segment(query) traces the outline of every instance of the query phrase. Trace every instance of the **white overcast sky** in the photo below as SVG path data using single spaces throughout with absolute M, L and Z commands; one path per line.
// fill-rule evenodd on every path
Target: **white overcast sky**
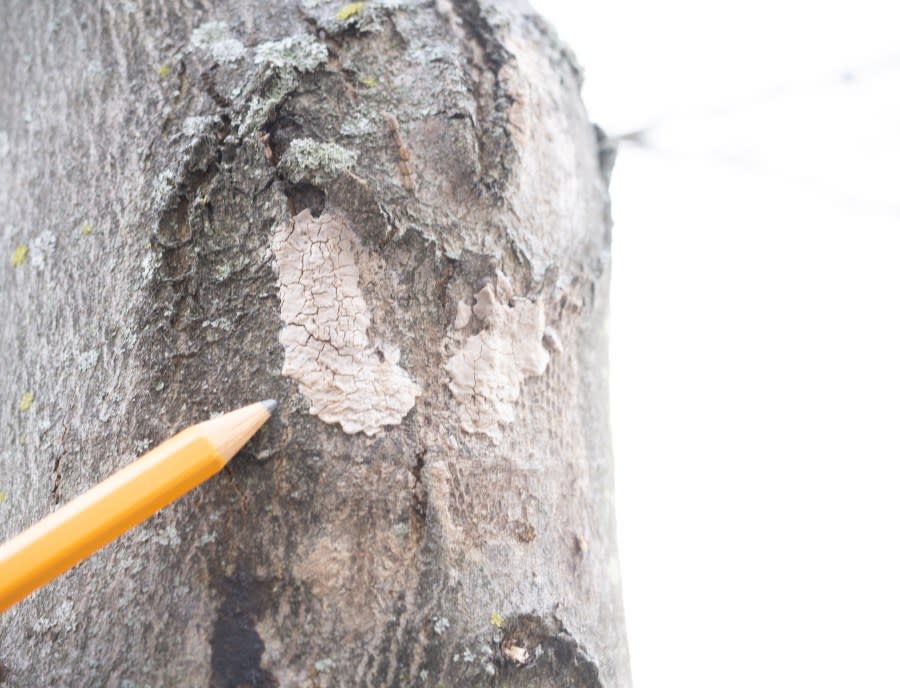
M 620 546 L 635 687 L 900 687 L 900 171 L 900 5 L 895 2 L 704 2 L 532 0 L 579 56 L 587 75 L 583 95 L 592 118 L 612 135 L 648 128 L 648 146 L 622 146 L 612 182 L 614 227 L 611 338 L 612 407 Z

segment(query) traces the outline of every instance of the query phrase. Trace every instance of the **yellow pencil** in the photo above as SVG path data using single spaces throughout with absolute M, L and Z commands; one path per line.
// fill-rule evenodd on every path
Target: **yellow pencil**
M 67 504 L 0 546 L 0 613 L 94 552 L 221 470 L 266 421 L 275 407 L 275 401 L 269 400 L 250 405 L 183 430 Z

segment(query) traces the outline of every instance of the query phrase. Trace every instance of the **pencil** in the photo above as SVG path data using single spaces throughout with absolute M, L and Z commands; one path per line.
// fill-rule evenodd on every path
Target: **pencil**
M 272 399 L 250 405 L 187 428 L 148 452 L 100 483 L 0 546 L 0 613 L 38 588 L 75 565 L 103 546 L 220 471 L 268 419 L 277 404 Z

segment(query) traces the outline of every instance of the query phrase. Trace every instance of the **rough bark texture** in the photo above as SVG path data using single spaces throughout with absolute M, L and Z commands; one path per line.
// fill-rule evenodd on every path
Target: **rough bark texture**
M 223 473 L 0 617 L 0 684 L 11 686 L 628 686 L 629 680 L 615 545 L 606 392 L 606 318 L 609 234 L 606 153 L 579 100 L 579 71 L 547 26 L 525 6 L 464 0 L 340 4 L 326 1 L 78 3 L 22 0 L 4 8 L 0 56 L 0 210 L 4 259 L 0 271 L 0 346 L 6 362 L 0 416 L 0 538 L 18 531 L 184 425 L 261 398 L 279 398 L 278 414 Z

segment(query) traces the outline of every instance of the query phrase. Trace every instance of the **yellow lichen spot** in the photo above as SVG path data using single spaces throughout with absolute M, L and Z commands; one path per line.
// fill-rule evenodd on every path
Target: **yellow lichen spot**
M 4 492 L 0 491 L 0 503 L 2 503 L 4 501 L 5 497 L 6 496 Z
M 20 412 L 25 412 L 29 410 L 33 402 L 34 398 L 34 394 L 31 392 L 25 392 L 22 396 L 20 400 L 18 408 Z
M 158 68 L 158 73 L 159 77 L 164 79 L 168 76 L 171 71 L 171 67 L 167 65 L 163 65 Z
M 92 225 L 88 222 L 84 222 L 79 229 L 81 236 L 87 236 L 91 234 L 93 230 Z
M 359 82 L 368 88 L 373 88 L 377 83 L 375 78 L 371 76 L 360 77 Z
M 504 621 L 503 617 L 497 612 L 492 612 L 490 617 L 490 621 L 491 625 L 497 628 L 502 628 Z
M 20 265 L 24 262 L 27 255 L 28 250 L 27 246 L 23 245 L 18 245 L 14 250 L 11 260 L 11 265 L 15 267 Z
M 346 21 L 357 15 L 363 10 L 365 3 L 363 2 L 355 2 L 347 5 L 340 9 L 334 17 L 339 21 Z
M 19 444 L 24 447 L 27 443 L 27 437 L 24 433 L 20 435 L 19 440 Z

